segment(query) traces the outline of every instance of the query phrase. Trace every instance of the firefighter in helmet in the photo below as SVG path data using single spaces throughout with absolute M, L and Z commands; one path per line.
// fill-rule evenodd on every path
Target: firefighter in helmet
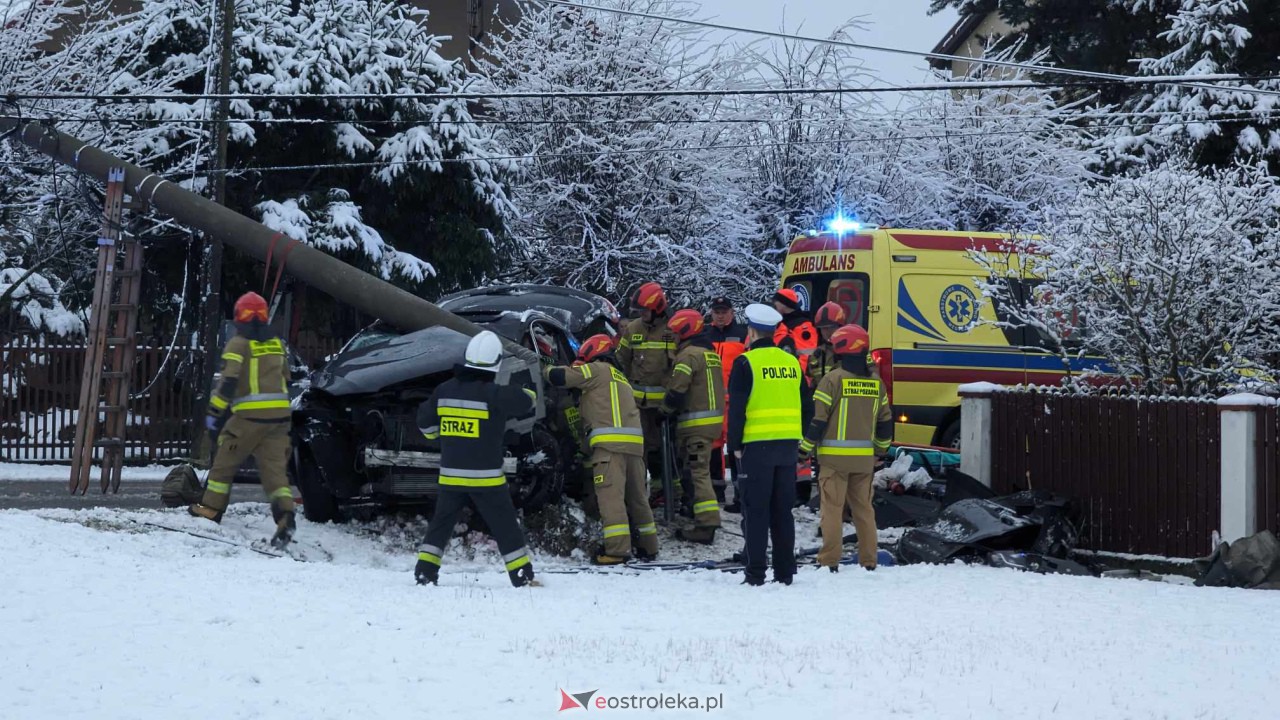
M 820 335 L 819 344 L 810 357 L 807 372 L 809 387 L 815 388 L 820 380 L 828 373 L 838 367 L 840 363 L 832 348 L 831 341 L 832 334 L 847 323 L 847 313 L 843 307 L 834 301 L 829 301 L 818 308 L 813 320 Z
M 816 450 L 820 465 L 819 483 L 821 510 L 822 547 L 816 559 L 818 564 L 837 571 L 841 557 L 843 512 L 846 505 L 850 508 L 858 538 L 858 562 L 864 569 L 875 570 L 877 563 L 876 523 L 872 503 L 872 481 L 876 459 L 887 453 L 892 438 L 893 420 L 885 386 L 868 365 L 869 336 L 859 325 L 844 325 L 832 334 L 831 345 L 841 365 L 823 377 L 813 394 L 814 414 L 800 447 L 802 459 Z
M 641 308 L 640 317 L 632 320 L 623 327 L 616 352 L 618 366 L 631 383 L 634 399 L 640 414 L 644 440 L 644 450 L 650 477 L 661 478 L 661 404 L 665 394 L 665 384 L 675 363 L 677 339 L 667 326 L 668 304 L 664 289 L 657 282 L 647 282 L 638 289 L 634 297 L 636 305 Z
M 580 390 L 580 418 L 587 432 L 593 485 L 603 529 L 603 545 L 592 554 L 592 563 L 604 565 L 621 564 L 634 556 L 646 560 L 656 558 L 658 551 L 657 529 L 649 503 L 645 478 L 644 443 L 639 412 L 627 378 L 620 370 L 612 339 L 605 335 L 596 335 L 582 342 L 575 365 L 548 367 L 545 375 L 550 385 Z
M 675 313 L 667 325 L 679 339 L 679 348 L 662 406 L 663 413 L 674 417 L 676 428 L 676 454 L 686 486 L 685 493 L 692 495 L 692 509 L 695 526 L 690 530 L 677 530 L 677 538 L 710 545 L 721 523 L 719 506 L 711 480 L 709 456 L 712 446 L 721 434 L 724 418 L 724 384 L 719 355 L 715 351 L 711 338 L 705 331 L 705 321 L 698 311 L 685 309 Z
M 503 463 L 505 452 L 504 437 L 508 418 L 523 416 L 532 410 L 537 399 L 534 390 L 496 384 L 495 379 L 503 355 L 502 341 L 492 331 L 482 331 L 468 341 L 463 364 L 453 378 L 442 383 L 418 409 L 417 423 L 426 439 L 439 441 L 441 454 L 439 480 L 440 492 L 414 572 L 418 584 L 436 584 L 444 552 L 452 538 L 458 514 L 471 502 L 479 512 L 497 543 L 512 585 L 520 588 L 534 581 L 533 566 L 509 491 Z
M 772 298 L 773 307 L 783 317 L 773 336 L 774 345 L 790 353 L 798 359 L 802 370 L 807 370 L 811 356 L 817 347 L 819 335 L 817 330 L 804 310 L 798 295 L 794 290 L 784 288 L 777 291 Z
M 221 378 L 210 400 L 206 428 L 216 435 L 217 446 L 202 501 L 188 507 L 191 515 L 220 522 L 228 505 L 233 477 L 243 461 L 251 455 L 255 458 L 263 489 L 270 501 L 276 530 L 271 543 L 281 549 L 290 542 L 296 527 L 294 499 L 286 475 L 287 460 L 291 453 L 290 426 L 289 368 L 283 343 L 268 326 L 268 309 L 266 301 L 258 293 L 248 292 L 235 302 L 233 319 L 236 333 L 223 349 Z

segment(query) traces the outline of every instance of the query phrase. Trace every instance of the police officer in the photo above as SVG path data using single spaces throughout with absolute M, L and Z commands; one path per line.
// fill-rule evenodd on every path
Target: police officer
M 662 406 L 663 414 L 674 415 L 676 424 L 676 453 L 688 495 L 691 489 L 694 526 L 691 530 L 677 530 L 676 538 L 710 545 L 721 523 L 719 506 L 710 476 L 709 457 L 712 445 L 721 435 L 724 417 L 724 382 L 719 358 L 706 332 L 703 317 L 696 310 L 680 310 L 673 315 L 667 326 L 679 337 L 679 348 Z
M 710 322 L 707 332 L 721 363 L 724 387 L 728 386 L 728 377 L 734 360 L 746 350 L 747 326 L 736 320 L 733 302 L 726 296 L 716 296 L 710 303 Z M 721 503 L 725 503 L 726 469 L 731 476 L 737 471 L 732 455 L 726 455 L 724 448 L 725 428 L 721 433 L 713 445 L 711 453 L 710 473 L 717 498 Z M 734 502 L 724 508 L 731 512 L 740 512 L 740 506 L 736 497 Z
M 454 377 L 442 383 L 418 409 L 417 423 L 425 438 L 440 442 L 439 494 L 414 571 L 418 584 L 436 584 L 443 555 L 454 532 L 457 516 L 469 501 L 476 507 L 497 542 L 513 587 L 526 586 L 534 580 L 533 566 L 510 494 L 503 466 L 506 420 L 531 412 L 537 399 L 533 390 L 498 385 L 494 382 L 502 357 L 502 342 L 493 332 L 483 330 L 467 343 L 464 365 L 456 369 Z
M 795 495 L 797 457 L 803 424 L 811 404 L 798 359 L 773 344 L 772 336 L 782 318 L 775 309 L 754 303 L 746 308 L 749 349 L 736 360 L 730 375 L 728 445 L 738 460 L 738 481 L 744 518 L 746 583 L 759 586 L 765 582 L 766 546 L 772 538 L 774 580 L 789 585 L 795 572 L 793 507 Z
M 546 378 L 551 385 L 580 390 L 580 417 L 587 432 L 594 488 L 602 524 L 603 545 L 592 554 L 592 563 L 611 565 L 627 562 L 634 548 L 636 557 L 647 561 L 656 558 L 658 551 L 657 529 L 648 500 L 644 460 L 644 441 L 639 413 L 630 385 L 618 366 L 612 340 L 607 335 L 594 335 L 581 344 L 574 367 L 559 366 L 546 368 Z
M 814 318 L 814 324 L 820 335 L 819 344 L 810 358 L 806 373 L 811 388 L 815 388 L 820 380 L 827 374 L 839 366 L 839 360 L 832 350 L 831 337 L 836 330 L 846 324 L 847 313 L 843 307 L 834 301 L 829 301 L 818 308 Z
M 823 540 L 817 563 L 837 572 L 842 551 L 842 517 L 845 506 L 850 507 L 858 539 L 858 562 L 864 569 L 874 570 L 877 563 L 876 523 L 872 503 L 872 484 L 875 459 L 887 452 L 893 433 L 893 417 L 884 385 L 868 365 L 866 355 L 869 345 L 868 333 L 859 325 L 845 325 L 832 334 L 830 344 L 841 365 L 822 379 L 814 393 L 814 414 L 801 445 L 802 456 L 816 449 L 820 464 L 819 487 L 821 495 L 820 525 Z
M 640 413 L 644 439 L 644 449 L 650 474 L 655 479 L 661 477 L 661 434 L 662 429 L 660 408 L 665 392 L 664 384 L 673 366 L 677 346 L 676 337 L 667 327 L 668 302 L 662 286 L 655 282 L 646 282 L 634 294 L 635 305 L 641 309 L 641 316 L 624 325 L 616 352 L 618 366 L 631 383 L 635 401 Z
M 268 326 L 267 302 L 258 293 L 248 292 L 235 302 L 233 319 L 236 333 L 223 349 L 221 379 L 210 400 L 206 426 L 217 438 L 217 447 L 202 500 L 187 509 L 191 515 L 220 522 L 227 506 L 234 475 L 243 461 L 252 454 L 255 458 L 263 490 L 269 499 L 276 528 L 271 544 L 279 549 L 287 546 L 296 528 L 294 501 L 286 473 L 287 460 L 291 453 L 290 428 L 290 399 L 287 386 L 289 369 L 283 343 Z
M 774 308 L 781 314 L 782 319 L 774 334 L 773 340 L 775 345 L 798 357 L 802 369 L 807 369 L 811 355 L 817 347 L 819 334 L 802 307 L 797 293 L 790 289 L 779 289 L 772 298 Z

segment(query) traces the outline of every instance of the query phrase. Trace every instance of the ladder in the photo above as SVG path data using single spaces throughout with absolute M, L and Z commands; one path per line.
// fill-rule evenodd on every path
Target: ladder
M 80 393 L 69 490 L 73 494 L 86 494 L 96 450 L 102 449 L 101 491 L 118 492 L 124 454 L 130 387 L 136 352 L 137 317 L 141 286 L 142 248 L 136 237 L 123 231 L 124 208 L 141 209 L 140 203 L 125 203 L 125 173 L 123 168 L 114 167 L 109 170 L 101 231 L 98 240 L 98 257 Z

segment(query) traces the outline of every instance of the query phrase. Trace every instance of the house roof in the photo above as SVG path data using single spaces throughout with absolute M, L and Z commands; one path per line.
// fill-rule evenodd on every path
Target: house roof
M 962 16 L 939 42 L 931 52 L 935 54 L 948 55 L 954 55 L 983 23 L 990 14 L 989 12 L 976 12 Z M 950 60 L 939 58 L 929 58 L 928 61 L 931 67 L 938 69 L 946 69 L 952 64 Z

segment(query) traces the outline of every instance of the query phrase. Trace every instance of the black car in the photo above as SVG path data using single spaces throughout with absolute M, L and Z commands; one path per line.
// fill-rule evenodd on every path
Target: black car
M 440 383 L 451 377 L 462 360 L 469 337 L 440 325 L 405 334 L 378 323 L 361 332 L 311 377 L 309 386 L 294 405 L 292 474 L 302 495 L 306 518 L 320 522 L 337 519 L 344 504 L 383 508 L 430 505 L 438 491 L 439 442 L 426 440 L 416 426 L 417 409 Z M 578 341 L 570 326 L 588 329 L 595 321 L 610 323 L 605 299 L 583 305 L 581 292 L 522 285 L 521 292 L 475 291 L 445 299 L 441 306 L 537 353 L 541 364 L 567 364 L 572 361 Z M 543 387 L 539 369 L 518 358 L 507 356 L 497 381 L 541 388 L 543 401 L 531 416 L 513 419 L 508 425 L 508 454 L 504 462 L 516 506 L 532 509 L 559 497 L 566 477 L 578 471 L 575 458 L 577 443 L 559 411 L 565 400 L 560 390 Z
M 614 338 L 618 333 L 621 320 L 618 310 L 606 299 L 589 292 L 555 286 L 528 284 L 490 286 L 464 291 L 443 297 L 437 304 L 442 308 L 464 317 L 490 317 L 498 313 L 518 314 L 530 311 L 539 311 L 555 319 L 572 333 L 572 344 L 575 350 L 578 342 L 597 334 L 605 334 Z

